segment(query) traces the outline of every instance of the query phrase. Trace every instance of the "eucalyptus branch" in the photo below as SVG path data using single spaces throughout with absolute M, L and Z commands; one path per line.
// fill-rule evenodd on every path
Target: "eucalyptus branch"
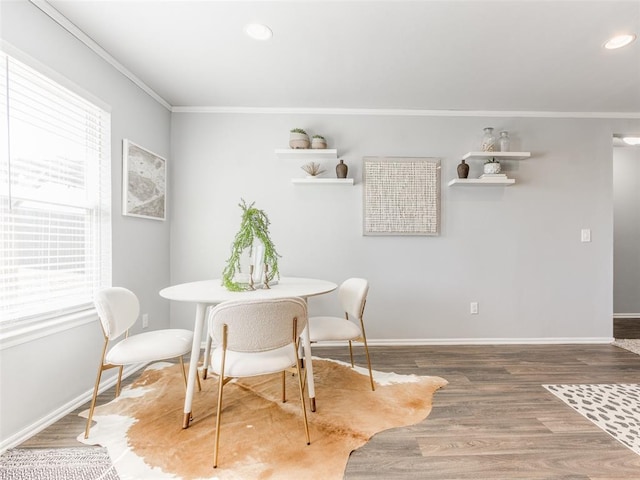
M 274 245 L 269 236 L 269 226 L 270 222 L 265 212 L 254 207 L 255 201 L 247 206 L 245 200 L 241 199 L 240 207 L 243 211 L 240 228 L 235 237 L 231 247 L 231 254 L 223 271 L 222 278 L 223 286 L 231 291 L 241 291 L 249 288 L 246 286 L 234 281 L 235 274 L 241 271 L 240 261 L 242 252 L 249 248 L 249 254 L 252 254 L 253 248 L 253 243 L 255 239 L 260 240 L 264 246 L 264 264 L 268 266 L 268 270 L 266 274 L 268 283 L 271 283 L 275 277 L 279 278 L 278 259 L 280 256 L 277 252 Z

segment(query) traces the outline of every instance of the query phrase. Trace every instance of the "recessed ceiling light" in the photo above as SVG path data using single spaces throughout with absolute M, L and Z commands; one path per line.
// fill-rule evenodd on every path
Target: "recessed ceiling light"
M 639 146 L 640 144 L 640 137 L 633 137 L 629 136 L 631 137 L 623 137 L 622 141 L 623 140 L 626 144 L 633 146 Z
M 624 35 L 619 35 L 612 38 L 605 43 L 604 47 L 607 49 L 615 49 L 623 47 L 631 43 L 636 39 L 636 35 L 632 34 L 622 34 Z
M 245 26 L 244 30 L 247 35 L 254 39 L 259 40 L 267 40 L 271 38 L 273 34 L 271 29 L 267 26 L 263 24 L 252 23 Z

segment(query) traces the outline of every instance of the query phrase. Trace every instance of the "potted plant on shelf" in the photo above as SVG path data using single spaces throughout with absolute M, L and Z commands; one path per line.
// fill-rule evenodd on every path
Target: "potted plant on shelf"
M 484 174 L 499 174 L 501 170 L 501 166 L 499 162 L 495 157 L 491 157 L 485 161 L 484 168 Z
M 327 147 L 327 143 L 324 137 L 320 135 L 313 135 L 311 144 L 311 148 L 314 149 L 326 149 Z
M 309 138 L 305 130 L 301 128 L 294 128 L 290 130 L 289 146 L 293 149 L 305 149 L 309 148 L 310 143 Z
M 254 207 L 255 201 L 248 206 L 242 198 L 240 205 L 242 212 L 241 225 L 233 241 L 231 254 L 222 273 L 222 285 L 230 291 L 252 290 L 254 283 L 261 283 L 264 278 L 265 289 L 274 279 L 279 278 L 278 260 L 279 256 L 269 234 L 269 218 L 265 212 Z M 248 250 L 249 257 L 254 258 L 254 262 L 250 266 L 250 271 L 247 277 L 248 283 L 240 282 L 237 274 L 241 272 L 241 262 L 242 254 Z M 253 255 L 257 252 L 263 255 Z

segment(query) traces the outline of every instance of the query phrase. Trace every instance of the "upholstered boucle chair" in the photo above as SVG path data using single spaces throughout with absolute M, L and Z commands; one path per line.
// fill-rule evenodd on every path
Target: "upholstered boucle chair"
M 264 300 L 234 301 L 224 302 L 210 310 L 208 320 L 209 331 L 216 346 L 211 356 L 210 371 L 217 375 L 219 381 L 214 452 L 214 469 L 218 464 L 218 456 L 221 427 L 221 417 L 224 385 L 234 378 L 255 376 L 282 372 L 282 401 L 286 401 L 285 382 L 285 372 L 294 366 L 297 375 L 306 439 L 306 443 L 310 444 L 309 430 L 304 397 L 304 388 L 298 356 L 299 338 L 307 323 L 307 305 L 300 297 Z
M 361 278 L 351 278 L 344 281 L 340 286 L 338 292 L 340 305 L 345 313 L 345 317 L 321 316 L 309 317 L 309 331 L 311 343 L 334 341 L 348 341 L 352 368 L 354 366 L 352 341 L 363 341 L 372 390 L 375 390 L 370 358 L 366 336 L 363 317 L 369 286 L 368 280 Z
M 118 378 L 116 388 L 116 397 L 119 396 L 124 365 L 147 363 L 166 359 L 179 358 L 181 363 L 184 380 L 186 386 L 186 374 L 184 368 L 183 355 L 191 352 L 193 337 L 193 331 L 180 329 L 171 329 L 157 330 L 129 336 L 128 331 L 136 322 L 140 311 L 139 302 L 135 294 L 129 290 L 121 287 L 108 287 L 97 292 L 94 299 L 94 305 L 98 314 L 104 335 L 104 343 L 95 384 L 85 431 L 85 438 L 88 438 L 98 393 L 102 372 L 112 368 L 119 368 Z M 114 344 L 110 343 L 125 334 L 123 339 Z

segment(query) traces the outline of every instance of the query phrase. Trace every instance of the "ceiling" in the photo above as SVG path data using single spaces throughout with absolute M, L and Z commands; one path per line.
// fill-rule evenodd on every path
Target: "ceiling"
M 330 1 L 307 0 L 287 1 L 180 1 L 48 0 L 52 6 L 172 107 L 233 107 L 345 109 L 495 111 L 520 112 L 619 112 L 633 115 L 640 112 L 640 39 L 619 50 L 604 50 L 603 45 L 612 35 L 625 32 L 640 35 L 640 0 L 561 1 L 532 0 Z M 275 33 L 270 41 L 255 41 L 245 35 L 242 28 L 251 21 L 267 24 Z

